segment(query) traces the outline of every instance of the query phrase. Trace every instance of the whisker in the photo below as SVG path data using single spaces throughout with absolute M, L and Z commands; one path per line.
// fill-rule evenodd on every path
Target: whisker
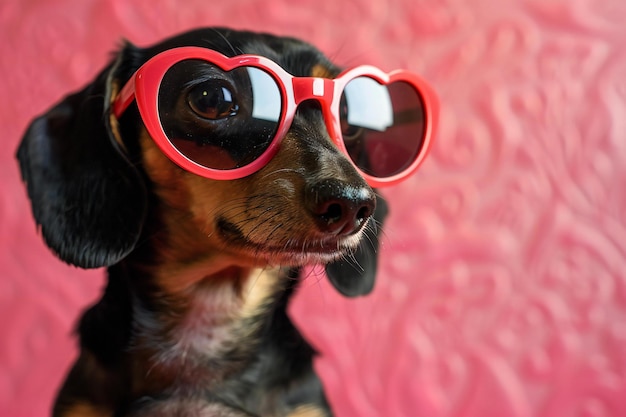
M 217 30 L 218 29 L 210 29 L 226 42 L 227 46 L 230 47 L 230 48 L 234 55 L 237 55 L 244 52 L 239 48 L 235 48 L 234 46 L 223 33 Z
M 301 174 L 299 170 L 287 168 L 283 168 L 281 169 L 277 169 L 267 173 L 262 176 L 261 179 L 265 179 L 273 175 L 289 173 Z

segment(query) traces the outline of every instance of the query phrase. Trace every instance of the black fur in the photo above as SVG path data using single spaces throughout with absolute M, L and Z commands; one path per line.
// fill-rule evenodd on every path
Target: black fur
M 120 151 L 112 137 L 108 117 L 109 89 L 108 80 L 115 68 L 114 64 L 99 74 L 95 81 L 80 92 L 69 96 L 45 114 L 33 122 L 26 133 L 17 153 L 23 178 L 27 185 L 35 219 L 48 246 L 64 261 L 85 268 L 91 268 L 112 265 L 132 251 L 141 232 L 146 208 L 146 191 L 142 180 Z

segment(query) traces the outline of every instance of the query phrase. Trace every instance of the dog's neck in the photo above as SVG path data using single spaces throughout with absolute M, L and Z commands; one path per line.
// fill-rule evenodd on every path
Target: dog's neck
M 157 392 L 166 386 L 178 390 L 193 389 L 197 387 L 209 388 L 241 370 L 254 356 L 260 339 L 259 334 L 266 325 L 279 293 L 284 290 L 286 270 L 276 267 L 261 267 L 240 262 L 235 256 L 212 248 L 203 251 L 199 241 L 206 238 L 187 222 L 180 221 L 170 224 L 163 224 L 149 229 L 161 231 L 147 236 L 143 246 L 124 261 L 124 268 L 132 299 L 132 336 L 130 344 L 133 365 L 134 383 L 132 389 L 139 396 Z M 170 227 L 176 227 L 176 233 L 171 233 Z M 177 218 L 170 214 L 169 219 Z
M 133 303 L 134 340 L 133 347 L 146 360 L 141 370 L 174 380 L 175 385 L 193 387 L 203 386 L 207 387 L 228 377 L 244 365 L 242 358 L 250 358 L 257 347 L 258 336 L 272 307 L 271 302 L 279 290 L 278 270 L 243 269 L 231 268 L 211 276 L 207 276 L 188 290 L 177 294 L 162 294 L 159 298 L 150 300 L 151 306 L 142 301 Z

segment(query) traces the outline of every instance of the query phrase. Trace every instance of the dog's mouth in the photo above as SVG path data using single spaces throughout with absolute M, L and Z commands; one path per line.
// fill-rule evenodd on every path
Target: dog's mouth
M 355 250 L 360 242 L 365 224 L 355 232 L 348 235 L 336 236 L 327 236 L 299 234 L 289 238 L 283 236 L 281 239 L 267 239 L 264 243 L 247 236 L 237 225 L 225 219 L 219 219 L 217 225 L 221 237 L 231 245 L 238 247 L 253 256 L 271 263 L 277 263 L 294 265 L 301 265 L 315 263 L 328 263 L 343 257 L 347 256 Z

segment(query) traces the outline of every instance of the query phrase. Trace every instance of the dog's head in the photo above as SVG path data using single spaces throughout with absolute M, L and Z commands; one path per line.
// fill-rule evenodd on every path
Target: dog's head
M 182 264 L 206 256 L 225 266 L 303 265 L 309 263 L 325 263 L 330 280 L 344 294 L 351 296 L 368 293 L 374 284 L 380 227 L 387 212 L 386 204 L 374 191 L 330 138 L 322 110 L 314 101 L 301 103 L 275 155 L 258 171 L 244 177 L 227 181 L 205 178 L 183 169 L 164 154 L 147 131 L 135 103 L 117 118 L 112 111 L 112 103 L 138 68 L 151 58 L 166 50 L 186 46 L 210 48 L 227 56 L 254 54 L 269 58 L 294 76 L 333 78 L 341 71 L 313 47 L 295 39 L 216 29 L 206 29 L 187 33 L 143 50 L 127 43 L 94 81 L 81 91 L 67 97 L 31 124 L 18 150 L 18 158 L 31 201 L 34 215 L 46 242 L 63 261 L 82 267 L 110 266 L 122 260 L 150 239 L 159 239 L 164 249 L 156 255 Z M 204 138 L 191 140 L 190 145 L 209 146 L 211 159 L 236 157 L 250 151 L 250 131 L 234 119 L 227 125 L 228 135 L 224 137 L 211 122 L 233 110 L 232 92 L 227 87 L 230 74 L 222 73 L 220 102 L 210 98 L 208 117 L 200 118 L 194 104 L 208 105 L 183 85 L 172 91 L 171 108 L 166 113 L 174 130 L 203 132 Z M 211 81 L 215 75 L 200 62 L 192 63 L 181 70 L 186 78 Z

